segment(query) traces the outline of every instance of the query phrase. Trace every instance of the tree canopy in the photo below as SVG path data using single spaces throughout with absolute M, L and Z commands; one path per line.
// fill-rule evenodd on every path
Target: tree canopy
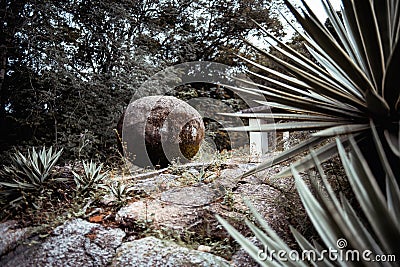
M 67 148 L 65 155 L 73 158 L 87 156 L 105 158 L 116 152 L 115 132 L 116 122 L 136 89 L 150 75 L 167 66 L 190 61 L 212 61 L 234 66 L 237 62 L 235 54 L 248 54 L 244 39 L 253 33 L 256 27 L 252 20 L 262 24 L 276 34 L 284 36 L 282 25 L 271 10 L 273 1 L 259 0 L 195 0 L 103 1 L 70 0 L 52 1 L 25 0 L 6 0 L 1 2 L 0 14 L 3 19 L 0 26 L 0 153 L 16 146 L 49 144 Z

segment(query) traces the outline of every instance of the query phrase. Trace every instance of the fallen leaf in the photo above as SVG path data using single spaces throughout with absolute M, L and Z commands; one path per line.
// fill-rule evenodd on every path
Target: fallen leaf
M 89 220 L 91 222 L 96 222 L 94 223 L 102 222 L 104 217 L 104 215 L 102 214 L 100 215 L 98 215 L 90 217 Z

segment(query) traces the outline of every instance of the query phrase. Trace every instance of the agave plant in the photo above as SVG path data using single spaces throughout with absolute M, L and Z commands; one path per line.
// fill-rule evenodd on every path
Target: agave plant
M 54 177 L 53 168 L 59 159 L 62 153 L 62 149 L 58 152 L 51 147 L 47 150 L 44 146 L 41 151 L 37 152 L 33 147 L 31 151 L 29 149 L 26 157 L 21 152 L 17 151 L 11 156 L 11 165 L 0 171 L 0 201 L 6 206 L 10 205 L 15 207 L 24 202 L 28 205 L 30 201 L 34 205 L 34 199 L 54 182 L 64 181 L 65 178 Z
M 273 125 L 262 125 L 258 127 L 244 127 L 227 129 L 243 131 L 273 131 L 316 130 L 313 136 L 279 155 L 272 160 L 263 163 L 245 174 L 249 175 L 285 160 L 304 151 L 312 152 L 281 172 L 278 177 L 293 175 L 298 192 L 309 216 L 323 243 L 310 242 L 295 229 L 290 229 L 302 250 L 316 255 L 316 259 L 308 258 L 308 262 L 298 260 L 288 246 L 268 225 L 251 205 L 247 203 L 263 230 L 251 223 L 246 222 L 258 239 L 271 251 L 280 251 L 287 256 L 277 255 L 265 262 L 265 253 L 248 241 L 222 218 L 217 217 L 227 230 L 261 266 L 305 266 L 309 263 L 315 266 L 332 266 L 373 265 L 399 266 L 397 262 L 332 261 L 324 252 L 328 249 L 350 253 L 370 251 L 369 259 L 375 260 L 375 256 L 388 254 L 400 257 L 398 242 L 400 235 L 400 224 L 398 218 L 400 210 L 399 168 L 400 164 L 400 134 L 399 130 L 400 110 L 400 76 L 396 74 L 400 66 L 400 2 L 392 0 L 374 1 L 342 0 L 341 19 L 328 0 L 321 0 L 333 27 L 332 33 L 316 17 L 304 0 L 301 13 L 286 0 L 286 4 L 305 32 L 298 30 L 292 25 L 304 39 L 306 47 L 317 63 L 305 57 L 269 34 L 267 30 L 260 26 L 262 31 L 276 43 L 273 47 L 285 60 L 261 49 L 254 47 L 284 69 L 287 74 L 281 73 L 245 58 L 241 59 L 268 73 L 268 77 L 249 72 L 266 81 L 266 85 L 244 82 L 260 88 L 231 88 L 235 90 L 264 94 L 270 102 L 258 103 L 288 111 L 280 114 L 252 114 L 252 117 L 281 119 L 289 122 Z M 366 220 L 362 220 L 343 195 L 338 198 L 334 193 L 320 164 L 338 153 L 340 157 L 352 188 Z M 320 174 L 320 184 L 314 179 L 311 184 L 317 195 L 313 195 L 300 176 L 299 172 L 315 166 Z M 337 241 L 348 241 L 347 248 Z M 232 116 L 243 116 L 239 114 L 225 114 Z M 310 149 L 317 146 L 316 150 Z
M 88 164 L 86 161 L 82 161 L 84 173 L 81 175 L 73 171 L 72 172 L 74 176 L 74 180 L 76 185 L 76 191 L 79 195 L 86 196 L 92 193 L 96 190 L 104 185 L 104 179 L 108 176 L 108 172 L 102 172 L 103 164 L 97 165 L 95 162 L 91 161 Z
M 117 181 L 106 185 L 105 187 L 109 192 L 114 199 L 112 202 L 118 206 L 122 206 L 126 204 L 132 198 L 129 193 L 135 189 L 133 185 L 126 184 L 119 181 Z
M 384 167 L 374 158 L 377 152 L 373 145 L 376 141 L 370 129 L 375 128 L 387 154 L 388 161 L 397 179 L 400 179 L 400 165 L 397 157 L 400 153 L 399 127 L 400 113 L 400 75 L 396 74 L 400 68 L 400 19 L 399 2 L 394 0 L 366 1 L 342 0 L 341 19 L 328 0 L 321 0 L 334 30 L 329 31 L 327 27 L 319 21 L 306 2 L 302 0 L 304 7 L 300 12 L 286 0 L 284 1 L 305 32 L 298 30 L 296 26 L 292 26 L 304 40 L 305 46 L 318 63 L 304 56 L 268 33 L 266 29 L 259 25 L 261 31 L 275 43 L 271 45 L 272 53 L 254 46 L 255 49 L 284 69 L 286 74 L 281 73 L 245 58 L 240 58 L 267 73 L 265 76 L 249 71 L 250 74 L 264 80 L 266 84 L 258 84 L 244 80 L 240 81 L 252 85 L 247 88 L 230 88 L 234 90 L 264 94 L 268 101 L 258 103 L 285 110 L 285 113 L 245 115 L 261 118 L 269 118 L 288 121 L 280 124 L 267 124 L 255 127 L 238 127 L 227 129 L 233 131 L 282 131 L 315 130 L 311 138 L 304 141 L 271 160 L 262 163 L 245 174 L 249 175 L 290 158 L 315 146 L 323 144 L 315 153 L 319 160 L 323 162 L 337 153 L 337 148 L 331 137 L 342 135 L 344 147 L 349 147 L 347 134 L 353 134 L 365 157 L 382 185 L 385 177 Z M 301 171 L 313 166 L 312 156 L 308 155 L 295 164 L 296 169 Z M 290 169 L 284 169 L 277 177 L 292 175 Z M 224 114 L 231 116 L 245 116 L 240 114 Z M 255 84 L 259 89 L 253 89 Z
M 245 201 L 263 230 L 247 220 L 246 223 L 263 245 L 262 249 L 258 248 L 243 236 L 221 217 L 217 216 L 219 221 L 247 252 L 262 266 L 308 266 L 307 261 L 314 266 L 351 266 L 355 265 L 360 266 L 399 266 L 398 259 L 400 255 L 400 249 L 398 243 L 400 236 L 400 224 L 398 218 L 400 210 L 400 189 L 389 166 L 385 164 L 388 175 L 386 181 L 386 198 L 380 188 L 354 138 L 350 135 L 349 142 L 352 149 L 349 157 L 340 139 L 336 139 L 340 157 L 354 193 L 369 224 L 364 225 L 358 214 L 343 195 L 337 198 L 323 170 L 315 152 L 311 149 L 311 156 L 320 175 L 320 180 L 325 187 L 321 188 L 315 180 L 311 183 L 317 196 L 313 195 L 293 165 L 291 167 L 291 171 L 295 178 L 296 186 L 304 206 L 315 228 L 325 244 L 311 243 L 295 229 L 291 228 L 292 233 L 302 250 L 301 254 L 291 249 L 271 228 L 268 224 L 250 203 Z M 379 156 L 384 163 L 387 156 L 382 148 L 382 144 L 378 141 Z M 374 261 L 383 255 L 387 262 Z

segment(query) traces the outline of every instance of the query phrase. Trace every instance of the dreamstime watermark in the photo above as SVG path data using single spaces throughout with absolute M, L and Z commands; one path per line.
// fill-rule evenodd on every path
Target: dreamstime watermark
M 396 262 L 396 255 L 390 254 L 374 254 L 373 251 L 367 249 L 362 251 L 357 250 L 353 249 L 346 249 L 348 245 L 347 240 L 343 238 L 339 238 L 336 243 L 336 248 L 330 248 L 319 251 L 313 250 L 304 250 L 301 252 L 294 250 L 287 251 L 285 250 L 275 250 L 271 249 L 266 246 L 258 251 L 258 258 L 263 261 L 272 261 L 277 260 L 282 262 L 291 261 L 298 261 L 321 262 L 326 260 L 334 262 L 340 261 L 341 262 Z

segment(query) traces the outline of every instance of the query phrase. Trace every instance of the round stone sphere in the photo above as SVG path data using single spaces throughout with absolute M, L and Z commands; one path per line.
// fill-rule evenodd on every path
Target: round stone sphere
M 125 146 L 125 155 L 132 160 L 133 164 L 142 167 L 150 167 L 154 166 L 167 167 L 172 161 L 177 159 L 181 162 L 187 161 L 197 154 L 204 136 L 204 125 L 201 115 L 192 107 L 183 101 L 171 96 L 147 96 L 139 99 L 130 103 L 125 113 L 122 136 L 123 142 Z

